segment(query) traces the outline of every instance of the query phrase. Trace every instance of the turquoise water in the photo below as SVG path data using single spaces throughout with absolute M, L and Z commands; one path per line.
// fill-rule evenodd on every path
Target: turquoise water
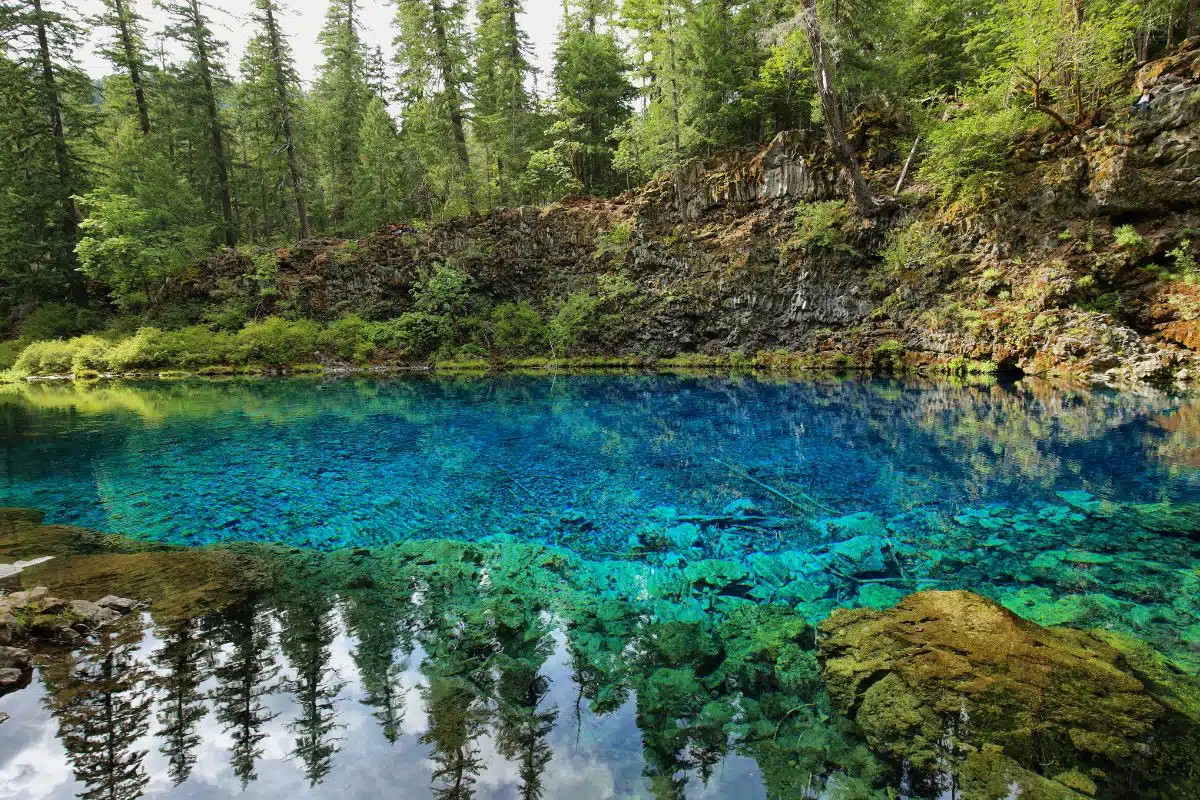
M 822 688 L 809 624 L 844 606 L 886 607 L 920 588 L 967 588 L 1040 623 L 1118 630 L 1151 643 L 1191 674 L 1200 674 L 1200 400 L 1154 393 L 1113 393 L 1036 383 L 973 385 L 859 379 L 798 381 L 654 376 L 365 381 L 251 381 L 24 387 L 0 396 L 0 506 L 40 507 L 50 523 L 66 523 L 154 542 L 193 545 L 250 541 L 270 544 L 270 586 L 240 593 L 226 608 L 183 617 L 159 608 L 99 637 L 79 654 L 43 654 L 33 687 L 0 699 L 0 797 L 175 796 L 497 797 L 951 797 L 956 778 L 915 774 L 872 753 L 853 725 L 836 714 Z M 172 599 L 188 587 L 143 585 Z M 115 708 L 111 724 L 92 722 Z
M 941 513 L 993 504 L 1024 508 L 1057 501 L 1056 491 L 1082 491 L 1120 502 L 1200 500 L 1200 484 L 1188 431 L 1171 430 L 1172 420 L 1195 407 L 1170 398 L 1008 387 L 970 389 L 875 381 L 786 382 L 648 377 L 573 377 L 464 381 L 256 382 L 113 389 L 106 395 L 45 387 L 4 403 L 0 504 L 44 509 L 49 520 L 166 542 L 271 541 L 324 549 L 380 545 L 417 537 L 478 540 L 495 534 L 565 545 L 586 553 L 625 551 L 641 525 L 673 510 L 679 517 L 717 517 L 743 506 L 760 518 L 729 532 L 765 550 L 812 539 L 814 521 L 864 510 L 879 515 Z

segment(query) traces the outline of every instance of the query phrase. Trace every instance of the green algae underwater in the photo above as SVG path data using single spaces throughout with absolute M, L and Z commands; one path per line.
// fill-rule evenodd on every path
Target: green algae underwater
M 0 699 L 0 784 L 19 797 L 271 794 L 427 797 L 1196 797 L 1200 748 L 1200 492 L 1196 491 L 1200 406 L 1194 398 L 1110 394 L 1034 383 L 963 385 L 847 380 L 628 377 L 377 382 L 263 381 L 21 388 L 5 398 L 5 505 L 40 507 L 47 515 L 3 512 L 0 561 L 56 556 L 7 580 L 9 587 L 46 585 L 59 597 L 134 596 L 146 607 L 73 652 L 39 649 L 34 686 Z M 231 484 L 250 484 L 212 518 L 193 515 L 214 502 L 211 474 L 194 500 L 171 493 L 198 463 L 199 441 Z M 326 501 L 336 522 L 312 513 Z

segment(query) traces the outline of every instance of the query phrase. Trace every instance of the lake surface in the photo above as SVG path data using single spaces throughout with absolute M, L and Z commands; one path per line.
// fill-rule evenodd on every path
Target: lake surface
M 1149 641 L 1194 675 L 1200 671 L 1200 546 L 1188 530 L 1200 501 L 1200 399 L 1155 393 L 1113 393 L 1033 382 L 976 385 L 831 378 L 801 381 L 659 376 L 578 376 L 479 379 L 261 380 L 0 388 L 0 506 L 41 508 L 52 522 L 134 539 L 123 549 L 253 543 L 263 574 L 199 609 L 185 578 L 147 575 L 124 587 L 99 554 L 66 552 L 21 579 L 65 582 L 80 592 L 122 589 L 162 600 L 75 654 L 44 653 L 33 686 L 0 699 L 0 797 L 280 795 L 363 797 L 841 797 L 950 795 L 875 758 L 814 684 L 815 661 L 792 634 L 843 606 L 886 607 L 921 588 L 967 588 L 1040 623 L 1113 628 Z

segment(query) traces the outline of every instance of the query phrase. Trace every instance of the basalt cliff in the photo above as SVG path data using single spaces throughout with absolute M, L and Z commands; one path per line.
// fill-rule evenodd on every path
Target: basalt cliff
M 524 299 L 541 308 L 576 291 L 604 295 L 608 322 L 582 345 L 594 355 L 648 356 L 786 353 L 811 365 L 918 369 L 950 365 L 1081 377 L 1105 383 L 1190 381 L 1200 374 L 1200 279 L 1193 254 L 1200 250 L 1200 40 L 1191 40 L 1169 57 L 1141 66 L 1134 81 L 1155 97 L 1148 113 L 1122 112 L 1091 129 L 1045 132 L 1022 141 L 1007 154 L 1005 191 L 979 205 L 947 204 L 914 172 L 896 198 L 890 196 L 909 151 L 901 112 L 859 109 L 852 132 L 871 185 L 884 201 L 879 213 L 862 218 L 844 204 L 845 182 L 819 132 L 784 132 L 762 149 L 689 162 L 678 171 L 611 200 L 579 199 L 543 208 L 506 209 L 440 223 L 425 230 L 387 229 L 360 241 L 314 240 L 280 252 L 269 301 L 311 318 L 332 319 L 350 310 L 384 319 L 411 309 L 413 286 L 434 264 L 452 263 L 472 277 L 472 291 L 492 303 Z M 261 299 L 262 275 L 255 276 L 250 255 L 229 251 L 198 267 L 172 291 L 180 301 L 219 302 L 241 293 Z

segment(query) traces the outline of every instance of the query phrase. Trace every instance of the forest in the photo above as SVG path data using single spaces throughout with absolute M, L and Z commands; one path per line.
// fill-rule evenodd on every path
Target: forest
M 319 236 L 354 240 L 398 224 L 404 232 L 497 208 L 546 205 L 578 197 L 612 197 L 661 176 L 678 176 L 689 159 L 767 143 L 781 131 L 821 131 L 850 189 L 849 213 L 867 218 L 896 200 L 859 167 L 865 140 L 851 129 L 872 110 L 901 120 L 902 152 L 922 150 L 912 175 L 934 189 L 937 204 L 983 207 L 994 201 L 1015 141 L 1035 130 L 1080 130 L 1100 124 L 1138 97 L 1131 70 L 1197 33 L 1197 0 L 565 0 L 550 73 L 541 75 L 521 20 L 529 8 L 520 0 L 402 0 L 396 1 L 391 52 L 364 43 L 356 0 L 331 0 L 317 44 L 323 57 L 311 86 L 301 82 L 294 63 L 295 48 L 313 46 L 289 36 L 290 10 L 277 0 L 253 0 L 252 38 L 240 63 L 230 63 L 213 17 L 218 10 L 199 0 L 153 0 L 171 24 L 151 32 L 137 0 L 103 0 L 104 13 L 83 19 L 57 0 L 2 0 L 0 7 L 0 337 L 25 343 L 112 329 L 126 335 L 142 324 L 177 327 L 161 299 L 188 269 L 221 249 L 238 248 L 249 257 Z M 80 47 L 98 31 L 109 74 L 88 75 L 79 64 Z M 255 313 L 204 318 L 209 328 L 238 331 Z M 20 348 L 6 344 L 2 366 L 9 366 Z

